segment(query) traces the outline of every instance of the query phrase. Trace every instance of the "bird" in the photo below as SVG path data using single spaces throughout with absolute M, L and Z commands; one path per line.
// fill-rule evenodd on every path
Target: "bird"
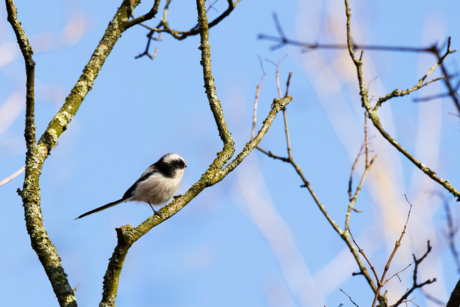
M 125 202 L 132 201 L 144 202 L 150 205 L 155 215 L 158 212 L 152 207 L 155 205 L 160 205 L 172 198 L 178 189 L 185 170 L 187 166 L 184 160 L 179 154 L 169 153 L 160 158 L 157 162 L 148 167 L 144 173 L 140 177 L 124 194 L 122 198 L 116 201 L 107 204 L 85 213 L 74 219 L 76 220 L 107 209 L 114 206 Z

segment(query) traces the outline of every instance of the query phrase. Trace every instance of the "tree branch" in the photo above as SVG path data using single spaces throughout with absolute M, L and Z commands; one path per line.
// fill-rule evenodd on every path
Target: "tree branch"
M 32 47 L 30 45 L 26 34 L 17 18 L 17 10 L 13 0 L 6 0 L 6 5 L 8 16 L 7 18 L 14 31 L 21 51 L 25 60 L 26 72 L 26 109 L 25 138 L 28 152 L 32 151 L 33 147 L 36 143 L 35 128 L 35 115 L 34 111 L 35 107 L 34 81 L 35 75 L 35 63 L 32 57 L 33 53 Z
M 309 182 L 305 177 L 302 170 L 294 160 L 290 148 L 289 133 L 289 129 L 287 129 L 287 119 L 285 122 L 286 140 L 288 148 L 288 158 L 281 157 L 274 154 L 259 147 L 255 147 L 263 153 L 272 158 L 286 162 L 292 165 L 303 182 L 304 184 L 300 187 L 306 187 L 320 210 L 333 228 L 345 242 L 356 261 L 359 268 L 360 268 L 360 272 L 353 275 L 363 275 L 370 286 L 374 293 L 377 291 L 377 287 L 368 272 L 366 267 L 362 262 L 356 249 L 351 241 L 347 231 L 343 231 L 328 213 L 324 205 L 319 200 L 312 188 Z M 348 207 L 353 209 L 353 205 L 357 198 L 360 189 L 373 162 L 373 159 L 366 169 L 367 169 L 355 194 L 354 198 L 350 199 L 351 206 Z M 281 89 L 279 83 L 279 74 L 277 73 L 278 92 L 281 96 Z M 290 73 L 287 84 L 286 93 L 288 93 L 288 91 L 291 75 Z M 278 65 L 275 64 L 278 72 Z M 366 143 L 367 141 L 367 132 L 366 134 Z M 347 215 L 347 222 L 349 218 Z
M 34 97 L 34 91 L 35 63 L 32 58 L 33 50 L 21 25 L 17 18 L 17 10 L 13 0 L 5 0 L 8 16 L 7 18 L 11 25 L 17 38 L 19 46 L 25 61 L 27 82 L 26 80 L 26 106 L 25 137 L 27 148 L 26 157 L 25 178 L 22 192 L 18 189 L 18 194 L 22 197 L 24 205 L 26 225 L 31 241 L 32 246 L 39 258 L 51 283 L 54 292 L 59 302 L 60 306 L 67 306 L 72 307 L 77 306 L 73 291 L 70 286 L 56 250 L 49 238 L 43 225 L 43 218 L 41 214 L 38 180 L 41 170 L 34 167 L 37 157 L 37 150 L 35 130 Z
M 124 26 L 125 30 L 133 26 L 150 19 L 154 18 L 158 11 L 158 10 L 161 0 L 155 0 L 154 4 L 151 10 L 146 14 L 132 20 L 128 20 L 124 22 Z
M 291 101 L 292 97 L 287 97 L 279 100 L 275 98 L 273 102 L 271 110 L 256 137 L 250 140 L 239 155 L 223 169 L 223 167 L 229 160 L 232 156 L 234 152 L 234 144 L 226 124 L 222 108 L 216 94 L 214 81 L 211 70 L 211 61 L 209 41 L 209 31 L 204 0 L 197 0 L 197 8 L 198 12 L 199 28 L 201 39 L 200 49 L 202 53 L 201 63 L 203 67 L 203 76 L 208 100 L 216 122 L 223 145 L 223 150 L 217 154 L 217 157 L 202 176 L 200 180 L 191 187 L 187 192 L 164 207 L 155 215 L 150 217 L 135 228 L 130 225 L 126 225 L 117 229 L 118 243 L 111 258 L 104 278 L 103 295 L 100 307 L 111 307 L 115 306 L 115 301 L 118 289 L 119 279 L 123 264 L 130 247 L 138 240 L 156 226 L 162 223 L 176 214 L 200 193 L 206 188 L 214 185 L 223 179 L 244 160 L 244 159 L 257 145 L 266 133 L 271 125 L 277 114 L 281 110 Z
M 413 286 L 394 304 L 389 307 L 396 307 L 404 302 L 412 292 L 416 289 L 421 288 L 426 285 L 432 283 L 436 281 L 436 278 L 430 279 L 420 284 L 417 283 L 418 265 L 424 260 L 431 250 L 432 248 L 429 241 L 427 243 L 427 252 L 419 259 L 417 259 L 414 254 L 413 257 L 415 265 L 413 276 Z M 458 306 L 458 304 L 456 305 L 451 305 L 454 306 Z M 449 307 L 449 302 L 447 306 L 448 307 Z
M 60 136 L 65 130 L 92 86 L 105 60 L 125 29 L 124 23 L 129 17 L 133 9 L 139 4 L 141 0 L 124 0 L 105 32 L 103 37 L 78 81 L 67 98 L 64 104 L 51 121 L 48 127 L 41 137 L 37 144 L 35 138 L 34 107 L 34 63 L 32 57 L 32 49 L 29 44 L 26 36 L 17 18 L 16 9 L 12 0 L 5 0 L 8 13 L 8 18 L 17 36 L 19 45 L 26 61 L 27 86 L 26 107 L 26 116 L 25 135 L 27 147 L 25 175 L 23 190 L 17 190 L 23 201 L 25 213 L 26 226 L 31 240 L 32 247 L 37 254 L 41 263 L 44 268 L 59 302 L 60 306 L 77 306 L 73 290 L 70 286 L 62 265 L 61 260 L 43 225 L 43 217 L 41 213 L 39 180 L 44 162 Z
M 446 306 L 447 307 L 456 307 L 460 306 L 460 280 L 459 280 L 456 285 L 454 289 L 451 294 L 450 298 Z
M 290 39 L 285 35 L 275 13 L 274 16 L 274 20 L 279 36 L 279 37 L 261 34 L 257 38 L 277 42 L 278 44 L 271 46 L 270 49 L 273 50 L 289 45 L 297 46 L 306 48 L 307 51 L 315 49 L 348 49 L 348 45 L 340 44 L 319 44 L 318 42 L 310 43 L 302 42 Z M 439 47 L 437 43 L 426 47 L 414 47 L 394 46 L 372 45 L 365 45 L 352 43 L 352 49 L 355 50 L 359 49 L 363 50 L 380 51 L 412 52 L 422 53 L 421 52 L 433 54 L 440 61 L 443 47 Z M 451 76 L 448 72 L 443 62 L 440 64 L 442 72 L 445 77 L 443 80 L 449 92 L 444 95 L 451 97 L 456 107 L 458 112 L 460 112 L 460 104 L 457 91 L 458 87 L 452 84 Z M 429 99 L 438 98 L 443 96 L 439 95 Z M 426 100 L 422 98 L 419 100 Z
M 432 179 L 440 184 L 460 201 L 460 192 L 451 185 L 448 180 L 438 177 L 436 173 L 416 159 L 408 152 L 384 130 L 377 114 L 371 107 L 369 102 L 368 93 L 365 84 L 362 69 L 363 62 L 362 61 L 363 52 L 361 52 L 360 59 L 356 59 L 354 55 L 353 46 L 351 39 L 350 23 L 351 15 L 349 11 L 348 0 L 345 0 L 347 23 L 347 36 L 348 50 L 351 58 L 355 65 L 356 66 L 362 104 L 368 113 L 368 117 L 372 120 L 373 124 L 382 135 L 391 144 L 421 170 Z M 449 39 L 448 49 L 445 55 L 440 59 L 444 60 L 450 53 L 456 52 L 450 50 L 450 41 Z M 433 67 L 432 70 L 440 63 L 439 63 Z M 423 83 L 424 78 L 420 79 Z

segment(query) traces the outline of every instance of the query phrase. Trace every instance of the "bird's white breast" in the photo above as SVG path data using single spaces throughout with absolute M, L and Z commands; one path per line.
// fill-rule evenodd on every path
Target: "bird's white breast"
M 139 183 L 136 188 L 133 195 L 130 200 L 137 201 L 145 202 L 154 205 L 159 205 L 164 203 L 173 197 L 177 191 L 179 187 L 184 171 L 183 169 L 179 170 L 176 170 L 176 174 L 173 178 L 169 178 L 165 177 L 159 173 L 155 173 L 145 180 Z

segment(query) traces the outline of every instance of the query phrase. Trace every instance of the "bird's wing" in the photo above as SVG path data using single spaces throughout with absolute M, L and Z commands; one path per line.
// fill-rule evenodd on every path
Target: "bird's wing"
M 124 194 L 122 199 L 125 199 L 123 200 L 130 198 L 134 193 L 134 191 L 139 183 L 147 179 L 152 175 L 157 172 L 159 172 L 152 166 L 149 167 L 141 176 Z

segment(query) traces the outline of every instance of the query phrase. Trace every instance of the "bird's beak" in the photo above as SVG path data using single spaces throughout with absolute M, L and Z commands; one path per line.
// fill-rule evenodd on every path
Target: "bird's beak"
M 185 165 L 185 169 L 187 166 L 188 165 Z

